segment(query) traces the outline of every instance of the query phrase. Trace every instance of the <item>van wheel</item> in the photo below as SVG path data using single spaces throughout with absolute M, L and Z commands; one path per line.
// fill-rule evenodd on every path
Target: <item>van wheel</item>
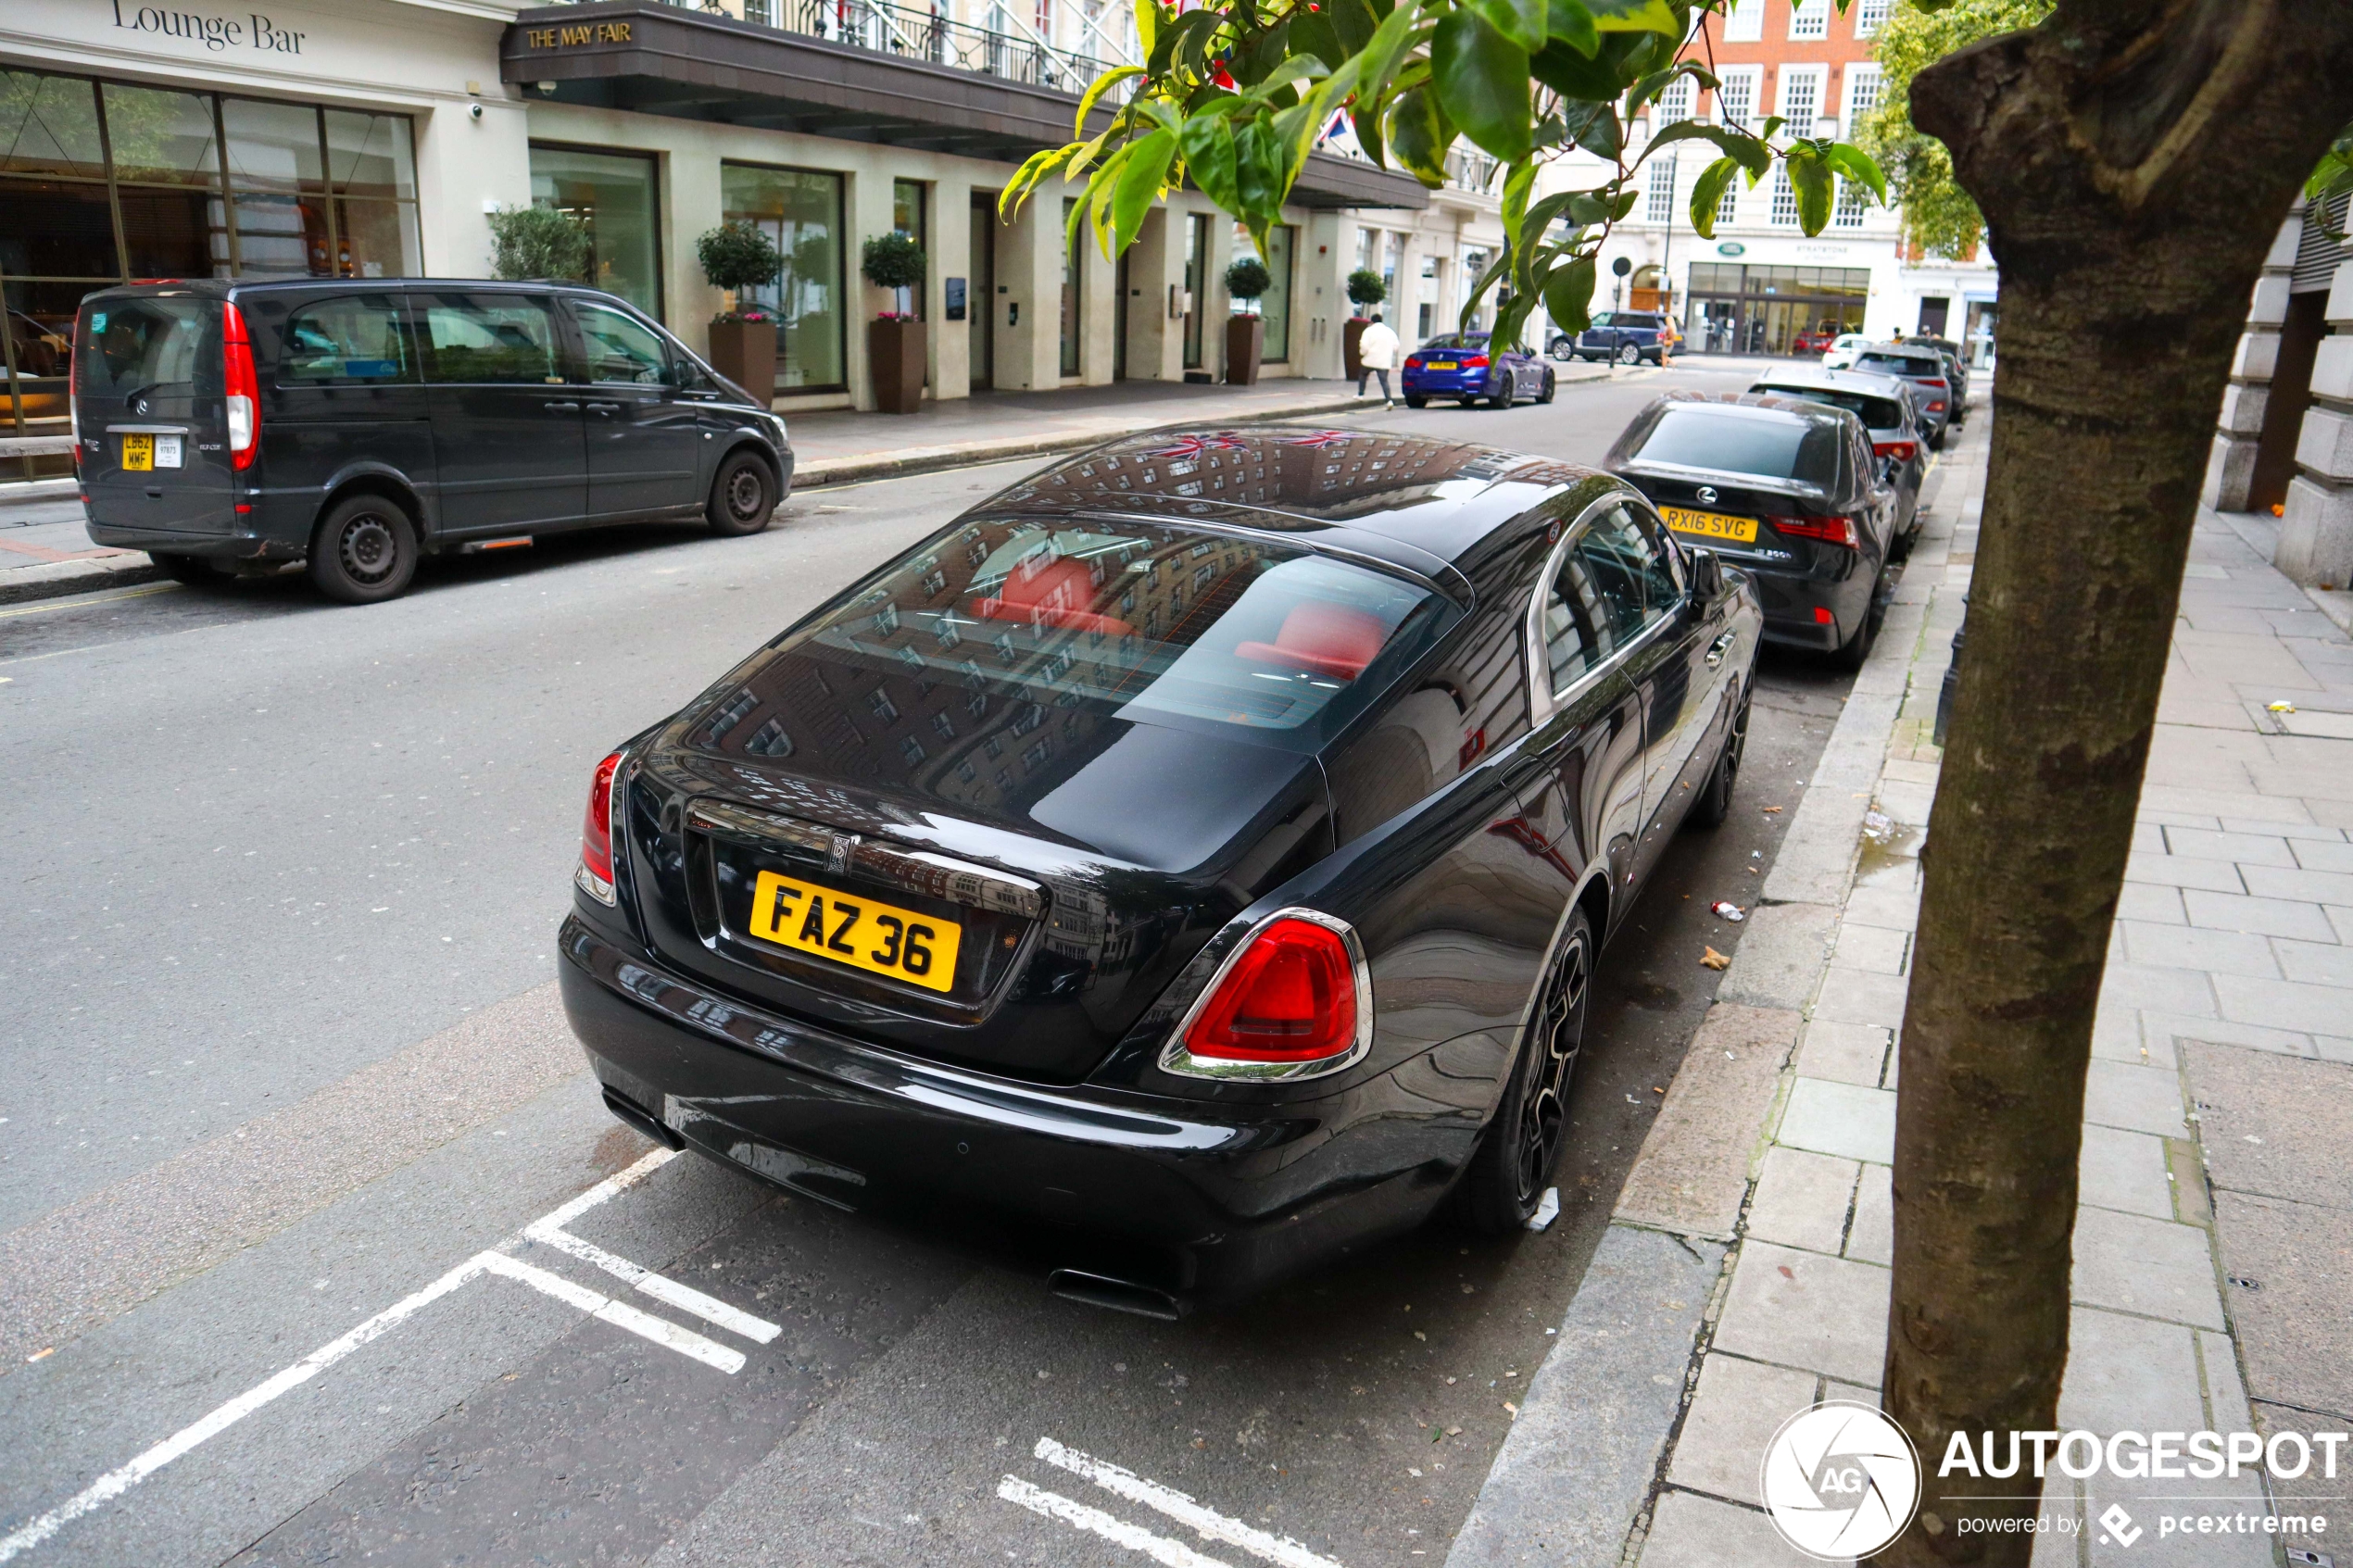
M 189 586 L 204 586 L 216 584 L 221 581 L 220 575 L 211 560 L 206 558 L 181 554 L 150 552 L 151 559 L 170 579 Z
M 750 450 L 739 448 L 724 458 L 714 480 L 707 508 L 708 529 L 719 536 L 745 536 L 765 530 L 778 503 L 775 480 L 767 464 Z
M 1522 1228 L 1538 1206 L 1563 1152 L 1567 1126 L 1566 1109 L 1582 1035 L 1593 968 L 1595 940 L 1584 910 L 1573 911 L 1551 962 L 1499 1106 L 1453 1198 L 1463 1224 L 1478 1234 L 1498 1236 Z
M 344 501 L 329 512 L 313 535 L 306 569 L 313 583 L 323 596 L 345 604 L 367 604 L 391 599 L 406 591 L 413 579 L 419 552 L 414 522 L 400 505 L 380 495 L 361 495 Z

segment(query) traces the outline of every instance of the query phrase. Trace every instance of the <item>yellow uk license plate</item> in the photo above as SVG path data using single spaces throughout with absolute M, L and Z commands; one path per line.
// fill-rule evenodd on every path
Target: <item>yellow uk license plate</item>
M 1459 369 L 1458 362 L 1445 361 L 1430 361 L 1426 363 L 1425 369 L 1436 371 L 1448 371 Z
M 149 433 L 125 433 L 122 438 L 122 468 L 124 471 L 153 471 L 155 437 Z
M 1759 523 L 1757 519 L 1698 511 L 1665 506 L 1660 511 L 1670 529 L 1682 533 L 1742 543 L 1754 543 L 1758 536 Z
M 942 993 L 951 990 L 961 936 L 960 925 L 868 898 L 800 882 L 765 871 L 757 877 L 749 922 L 750 934 L 760 939 Z

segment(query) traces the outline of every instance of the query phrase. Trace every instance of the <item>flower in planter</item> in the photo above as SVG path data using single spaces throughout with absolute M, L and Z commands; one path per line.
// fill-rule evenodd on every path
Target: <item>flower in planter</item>
M 760 307 L 742 307 L 739 298 L 746 291 L 774 282 L 783 268 L 783 256 L 762 230 L 750 221 L 736 220 L 706 232 L 697 239 L 697 257 L 709 283 L 736 297 L 736 307 L 716 316 L 713 320 L 771 321 L 774 314 Z

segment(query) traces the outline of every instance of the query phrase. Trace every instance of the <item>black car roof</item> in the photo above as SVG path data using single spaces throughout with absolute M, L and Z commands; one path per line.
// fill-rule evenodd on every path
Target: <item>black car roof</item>
M 518 281 L 459 278 L 412 277 L 362 278 L 306 276 L 266 279 L 218 279 L 207 278 L 143 280 L 91 290 L 91 295 L 146 295 L 194 293 L 215 298 L 282 291 L 346 288 L 358 292 L 375 292 L 389 288 L 452 288 L 524 293 L 567 291 L 594 295 L 608 295 L 591 285 L 563 279 Z
M 1680 404 L 1704 404 L 1738 410 L 1749 410 L 1761 417 L 1786 415 L 1815 420 L 1834 422 L 1856 419 L 1849 411 L 1808 399 L 1768 394 L 1707 392 L 1680 390 L 1664 393 L 1649 408 Z
M 1411 568 L 1458 563 L 1489 537 L 1566 487 L 1621 488 L 1622 483 L 1592 467 L 1478 445 L 1383 432 L 1288 424 L 1164 430 L 1122 438 L 1065 460 L 993 496 L 975 511 L 1119 513 L 1166 521 L 1322 536 L 1322 543 L 1379 554 Z

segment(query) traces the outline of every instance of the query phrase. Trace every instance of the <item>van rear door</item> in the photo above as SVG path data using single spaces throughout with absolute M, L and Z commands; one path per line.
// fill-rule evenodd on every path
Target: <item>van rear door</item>
M 224 404 L 220 300 L 191 293 L 99 295 L 83 302 L 74 334 L 74 377 L 82 480 L 91 521 L 103 526 L 205 535 L 230 533 L 235 521 Z

